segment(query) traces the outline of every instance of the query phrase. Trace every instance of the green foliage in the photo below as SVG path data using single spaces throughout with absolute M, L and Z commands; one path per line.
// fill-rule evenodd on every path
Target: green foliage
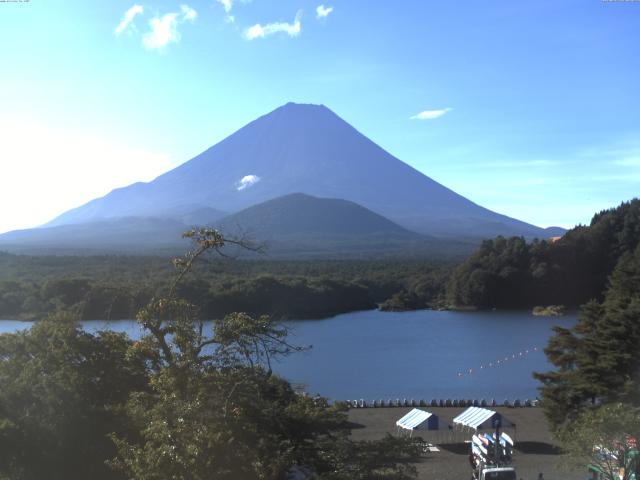
M 197 307 L 177 295 L 196 258 L 207 251 L 222 248 L 226 240 L 209 231 L 193 231 L 195 250 L 175 263 L 179 270 L 176 280 L 165 285 L 168 295 L 156 295 L 136 316 L 145 333 L 136 343 L 122 335 L 104 331 L 93 335 L 78 329 L 72 318 L 61 316 L 35 323 L 30 330 L 0 336 L 0 474 L 0 478 L 22 479 L 136 479 L 140 480 L 245 479 L 284 479 L 296 472 L 318 479 L 410 479 L 416 474 L 409 462 L 419 454 L 418 446 L 406 440 L 389 437 L 379 442 L 353 442 L 349 437 L 349 426 L 342 404 L 330 405 L 326 399 L 296 393 L 288 382 L 272 373 L 270 366 L 273 359 L 302 349 L 287 342 L 287 329 L 268 316 L 253 317 L 246 313 L 232 313 L 205 325 Z M 79 281 L 49 283 L 51 294 L 63 302 L 77 300 L 81 289 L 91 291 L 91 285 Z M 197 282 L 185 291 L 196 297 L 205 289 Z
M 640 312 L 640 245 L 633 255 L 624 253 L 612 274 L 603 304 L 593 301 L 585 305 L 581 310 L 578 323 L 571 329 L 556 328 L 545 351 L 550 361 L 557 369 L 551 372 L 534 374 L 542 383 L 542 405 L 549 419 L 556 428 L 575 420 L 584 409 L 595 403 L 624 401 L 640 404 Z
M 370 309 L 394 296 L 395 309 L 425 308 L 440 304 L 443 287 L 450 271 L 448 266 L 426 261 L 236 261 L 224 258 L 209 259 L 200 257 L 197 274 L 183 279 L 176 285 L 176 295 L 200 307 L 201 315 L 207 318 L 219 318 L 235 311 L 244 311 L 254 316 L 266 314 L 280 318 L 321 318 L 351 311 Z M 0 253 L 0 318 L 23 319 L 41 318 L 58 310 L 74 311 L 82 320 L 103 319 L 130 319 L 155 296 L 168 289 L 173 281 L 172 272 L 166 268 L 166 259 L 151 257 L 112 256 L 76 257 L 33 257 L 4 254 Z
M 559 436 L 570 461 L 580 468 L 589 465 L 600 473 L 604 480 L 628 480 L 640 477 L 640 453 L 634 439 L 640 439 L 640 409 L 624 404 L 611 404 L 587 410 L 570 426 L 562 431 Z
M 253 278 L 229 282 L 219 289 L 208 293 L 202 310 L 204 315 L 211 317 L 221 316 L 231 311 L 239 310 L 254 314 L 264 313 L 281 318 L 286 318 L 295 315 L 296 318 L 321 318 L 344 312 L 371 309 L 375 307 L 375 303 L 366 287 L 352 281 L 324 279 L 288 278 L 276 278 L 272 276 L 264 275 Z
M 537 305 L 564 305 L 576 307 L 592 299 L 602 300 L 607 279 L 622 256 L 632 253 L 640 242 L 640 200 L 635 199 L 614 209 L 601 212 L 595 215 L 589 227 L 580 226 L 568 231 L 558 242 L 536 241 L 527 244 L 524 239 L 515 237 L 507 239 L 500 237 L 493 240 L 486 240 L 468 259 L 455 269 L 447 286 L 447 302 L 453 306 L 469 306 L 479 308 L 530 308 Z
M 523 288 L 530 280 L 529 266 L 530 260 L 529 248 L 523 238 L 515 237 L 507 239 L 499 236 L 496 240 L 485 240 L 478 250 L 461 265 L 457 268 L 452 276 L 448 289 L 448 301 L 453 305 L 465 306 L 467 305 L 482 308 L 501 306 L 507 307 L 520 305 L 525 301 Z
M 450 270 L 442 268 L 428 271 L 411 277 L 406 281 L 406 286 L 401 290 L 397 292 L 380 305 L 381 310 L 390 311 L 396 311 L 413 310 L 429 308 L 442 308 L 446 305 L 445 296 L 445 286 L 450 274 Z
M 326 400 L 297 394 L 286 381 L 272 374 L 271 359 L 301 350 L 286 341 L 287 330 L 266 315 L 255 319 L 245 313 L 234 313 L 213 322 L 209 332 L 189 303 L 171 297 L 171 292 L 178 290 L 173 285 L 169 297 L 154 300 L 138 314 L 138 320 L 148 333 L 141 341 L 144 350 L 150 352 L 150 392 L 132 394 L 126 410 L 133 424 L 138 426 L 141 434 L 139 441 L 129 441 L 126 437 L 112 435 L 119 452 L 112 465 L 128 477 L 139 479 L 281 479 L 295 471 L 310 472 L 322 478 L 364 478 L 409 478 L 411 468 L 398 463 L 400 459 L 413 454 L 413 450 L 403 450 L 404 443 L 386 439 L 385 446 L 397 447 L 380 456 L 378 443 L 359 444 L 349 441 L 346 419 L 337 406 L 329 406 Z M 178 281 L 192 268 L 194 259 L 220 243 L 203 241 L 196 235 L 196 250 L 175 264 L 180 270 Z
M 0 452 L 0 474 L 15 480 L 28 479 L 73 479 L 88 478 L 105 479 L 116 478 L 103 462 L 116 452 L 106 435 L 115 431 L 125 437 L 134 434 L 120 411 L 126 402 L 130 391 L 143 391 L 146 387 L 145 363 L 141 357 L 128 354 L 131 343 L 124 335 L 108 332 L 92 335 L 78 329 L 73 321 L 66 317 L 56 317 L 38 322 L 31 329 L 0 337 Z

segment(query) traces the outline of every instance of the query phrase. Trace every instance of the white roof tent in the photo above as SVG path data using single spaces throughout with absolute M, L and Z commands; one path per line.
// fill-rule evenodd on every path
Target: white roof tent
M 438 418 L 435 414 L 415 408 L 408 413 L 396 422 L 397 427 L 412 431 L 417 430 L 440 430 L 440 423 Z
M 452 422 L 456 425 L 474 430 L 484 430 L 495 429 L 498 425 L 502 428 L 515 428 L 515 424 L 502 417 L 502 415 L 494 411 L 478 407 L 470 407 L 454 418 Z

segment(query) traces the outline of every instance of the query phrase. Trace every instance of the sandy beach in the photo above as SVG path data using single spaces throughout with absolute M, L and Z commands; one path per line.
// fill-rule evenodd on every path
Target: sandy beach
M 586 469 L 569 469 L 563 461 L 557 444 L 552 438 L 542 411 L 537 408 L 515 408 L 497 407 L 491 409 L 499 412 L 507 419 L 516 425 L 514 461 L 518 479 L 527 480 L 537 480 L 540 472 L 545 480 L 582 480 L 587 477 Z M 471 478 L 471 470 L 468 462 L 469 446 L 464 440 L 470 440 L 471 435 L 458 435 L 453 440 L 447 435 L 439 434 L 439 444 L 437 432 L 416 432 L 413 436 L 420 436 L 429 442 L 436 444 L 440 451 L 425 453 L 416 465 L 419 479 L 442 480 L 467 480 Z M 409 411 L 412 407 L 373 408 L 351 409 L 348 417 L 354 425 L 352 433 L 353 438 L 359 440 L 381 439 L 386 433 L 396 434 L 395 422 Z M 452 424 L 452 419 L 464 410 L 464 408 L 425 407 L 420 409 L 432 412 L 438 416 L 441 422 Z

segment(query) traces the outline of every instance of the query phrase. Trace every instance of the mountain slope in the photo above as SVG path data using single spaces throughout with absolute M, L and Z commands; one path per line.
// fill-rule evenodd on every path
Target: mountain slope
M 340 199 L 317 198 L 304 194 L 297 193 L 283 196 L 255 205 L 222 219 L 216 227 L 228 237 L 240 237 L 266 246 L 268 255 L 308 257 L 369 257 L 381 255 L 459 257 L 467 254 L 473 249 L 473 244 L 440 239 L 412 232 L 373 212 L 353 202 Z
M 291 194 L 255 205 L 210 224 L 221 230 L 228 238 L 242 238 L 267 247 L 267 256 L 293 258 L 319 258 L 399 256 L 415 256 L 460 257 L 470 252 L 474 246 L 469 243 L 442 240 L 409 231 L 385 218 L 353 202 L 337 199 L 322 199 L 303 194 Z M 75 253 L 86 254 L 106 252 L 153 253 L 181 253 L 190 246 L 180 236 L 190 225 L 179 221 L 149 217 L 126 217 L 11 232 L 0 236 L 0 249 L 24 253 Z M 249 253 L 243 250 L 231 248 L 227 253 L 244 256 Z M 204 217 L 213 213 L 205 210 Z
M 479 206 L 434 181 L 386 152 L 324 106 L 289 103 L 252 122 L 193 159 L 148 183 L 138 183 L 113 191 L 109 194 L 63 214 L 51 222 L 50 226 L 85 222 L 98 219 L 132 216 L 167 217 L 167 212 L 182 208 L 186 205 L 212 208 L 228 212 L 235 212 L 264 201 L 292 193 L 301 192 L 318 197 L 339 198 L 355 202 L 403 226 L 421 233 L 451 237 L 487 237 L 501 234 L 547 237 L 543 229 L 496 213 Z
M 81 252 L 94 253 L 108 251 L 120 251 L 148 253 L 168 248 L 173 249 L 177 247 L 188 248 L 188 244 L 181 240 L 181 234 L 189 228 L 183 223 L 173 220 L 144 217 L 126 217 L 93 221 L 82 223 L 13 231 L 0 235 L 0 249 L 15 252 L 54 252 L 59 251 L 67 253 Z

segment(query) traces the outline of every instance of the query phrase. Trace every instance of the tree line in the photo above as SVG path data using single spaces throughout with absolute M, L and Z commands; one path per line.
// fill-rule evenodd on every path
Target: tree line
M 370 309 L 384 303 L 387 309 L 425 308 L 434 291 L 440 292 L 451 266 L 426 260 L 410 262 L 364 261 L 257 261 L 213 259 L 203 261 L 198 273 L 180 284 L 178 293 L 184 298 L 199 305 L 203 317 L 216 318 L 235 311 L 243 311 L 253 314 L 267 314 L 280 318 L 321 318 L 351 311 Z M 151 257 L 37 257 L 0 254 L 0 318 L 35 319 L 57 311 L 73 311 L 80 319 L 130 319 L 156 294 L 166 288 L 171 278 L 166 259 Z M 413 304 L 397 302 L 398 295 L 406 299 L 405 290 L 417 299 Z

